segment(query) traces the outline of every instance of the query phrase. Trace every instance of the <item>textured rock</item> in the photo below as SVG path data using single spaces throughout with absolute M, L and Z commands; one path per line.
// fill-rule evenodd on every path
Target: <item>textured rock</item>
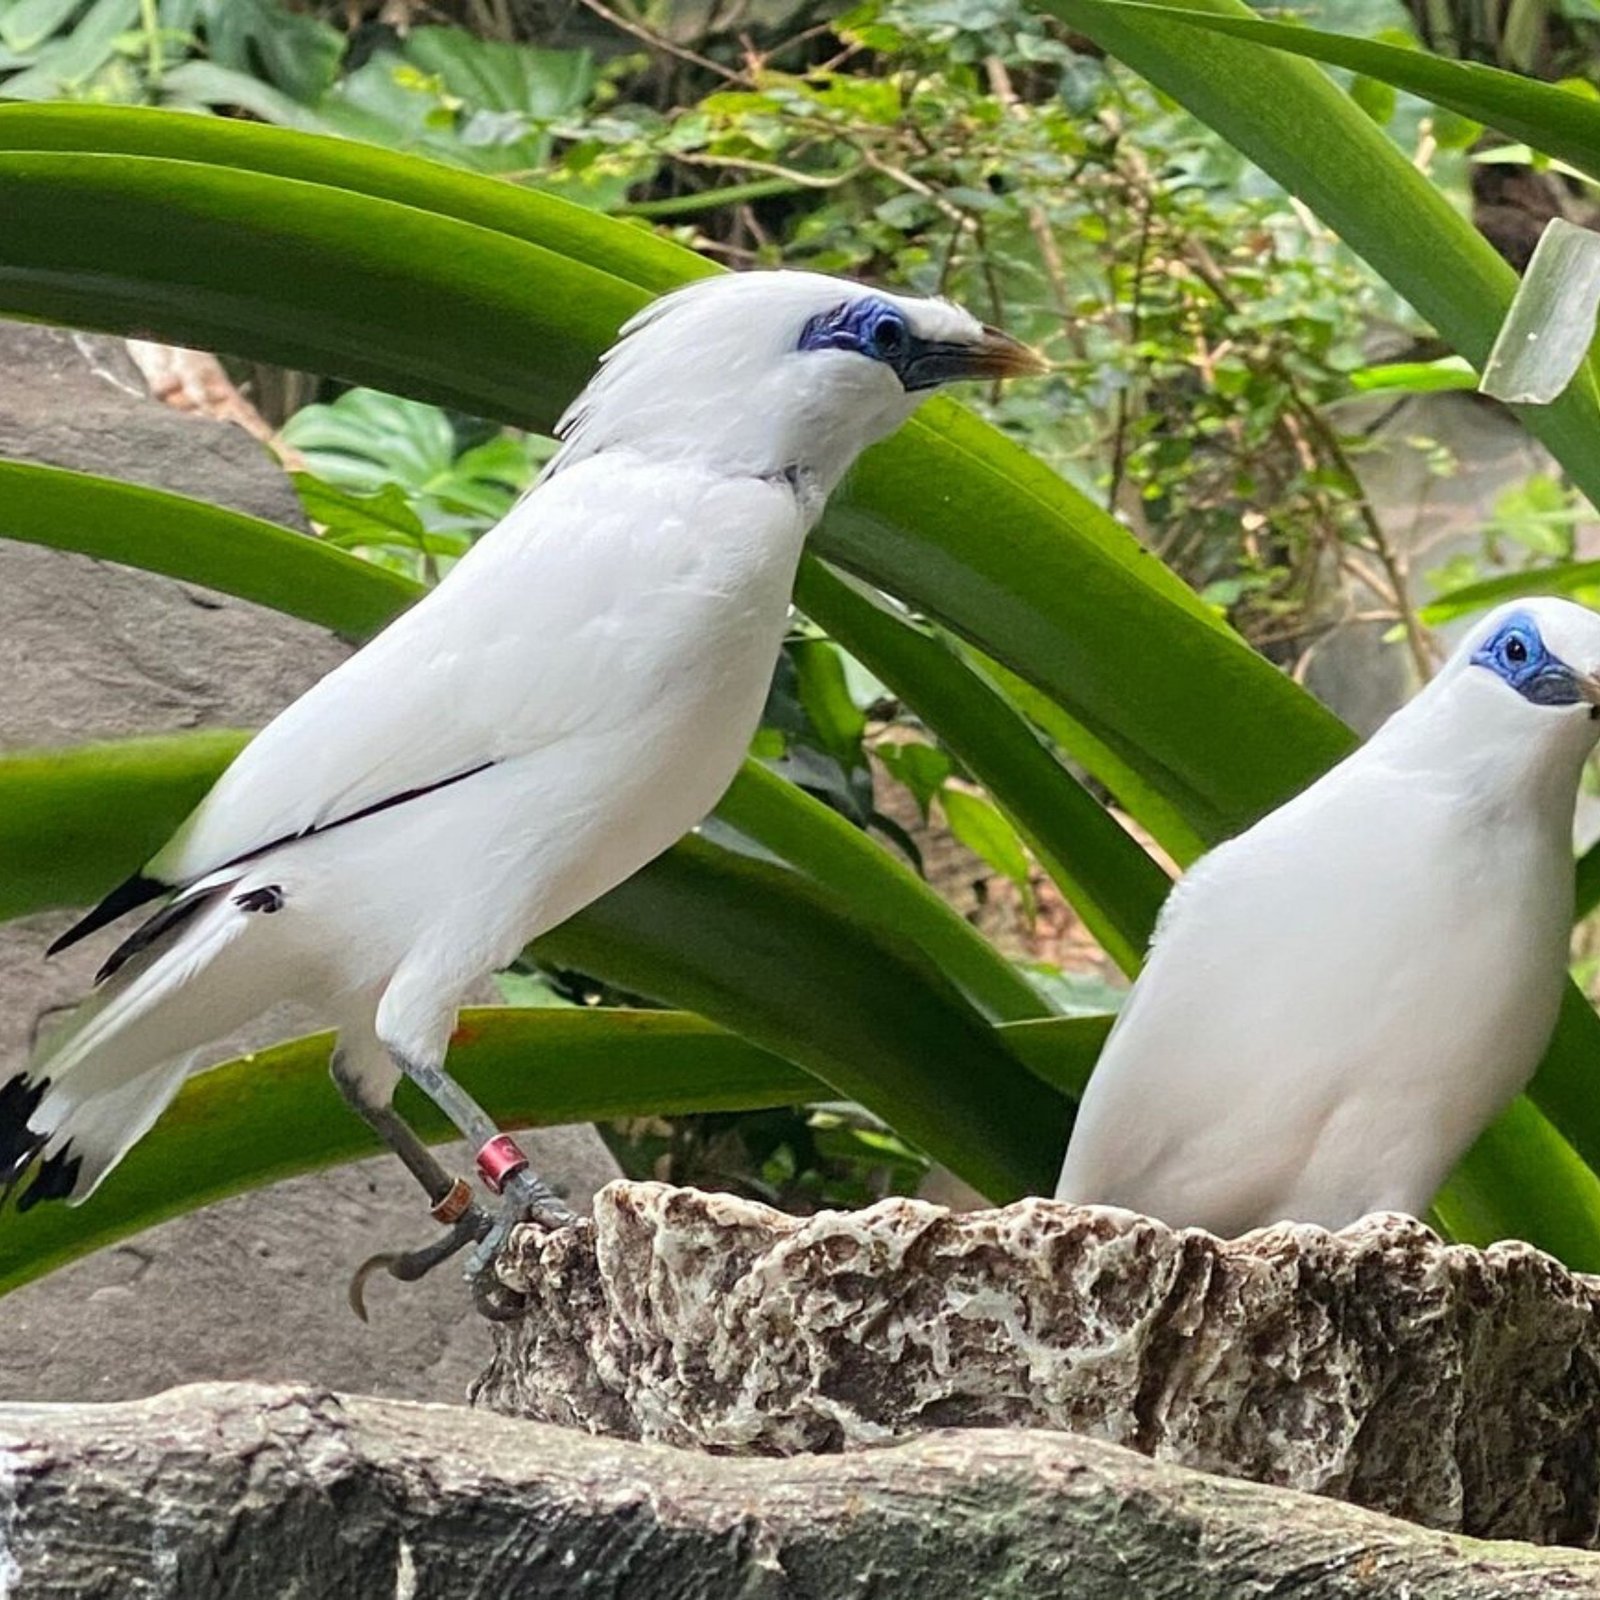
M 1600 1557 L 1465 1540 L 1327 1501 L 1156 1464 L 1112 1445 L 1043 1431 L 939 1431 L 891 1448 L 826 1459 L 730 1460 L 586 1437 L 456 1409 L 340 1396 L 314 1390 L 215 1385 L 114 1407 L 0 1407 L 0 1590 L 27 1600 L 254 1600 L 263 1596 L 341 1597 L 345 1600 L 461 1600 L 492 1595 L 537 1595 L 540 1600 L 860 1600 L 925 1595 L 942 1600 L 1228 1600 L 1274 1595 L 1307 1600 L 1539 1600 L 1600 1595 Z
M 373 1285 L 373 1327 L 357 1324 L 343 1300 L 351 1268 L 375 1249 L 424 1242 L 434 1230 L 413 1184 L 387 1159 L 288 1182 L 164 1225 L 6 1297 L 0 1360 L 0 1398 L 118 1398 L 197 1378 L 256 1376 L 300 1379 L 413 1397 L 458 1399 L 487 1356 L 487 1338 L 456 1273 L 447 1269 L 405 1291 Z M 201 727 L 260 725 L 344 657 L 348 648 L 310 624 L 174 580 L 65 552 L 0 540 L 0 752 Z M 98 472 L 208 499 L 288 525 L 302 525 L 298 501 L 286 476 L 259 443 L 238 429 L 177 413 L 144 397 L 141 376 L 117 341 L 48 328 L 0 322 L 0 456 Z M 39 1014 L 78 999 L 118 933 L 110 931 L 48 962 L 42 951 L 75 916 L 66 909 L 0 925 L 0 1080 L 22 1060 Z M 547 1174 L 580 1201 L 619 1170 L 595 1132 L 588 1128 L 537 1136 L 533 1153 L 551 1160 Z M 224 1046 L 220 1055 L 301 1031 L 298 1018 L 281 1013 Z
M 909 1199 L 799 1220 L 747 1201 L 654 1185 L 613 1184 L 597 1198 L 594 1225 L 552 1237 L 522 1229 L 501 1261 L 501 1275 L 533 1296 L 527 1319 L 496 1331 L 496 1357 L 476 1396 L 496 1411 L 714 1452 L 788 1453 L 875 1444 L 929 1427 L 1035 1426 L 1091 1434 L 1169 1462 L 1338 1497 L 1434 1526 L 1484 1536 L 1595 1546 L 1600 1525 L 1600 1288 L 1526 1246 L 1449 1247 L 1409 1218 L 1374 1217 L 1341 1234 L 1287 1225 L 1228 1243 L 1119 1212 L 1036 1201 L 961 1216 Z

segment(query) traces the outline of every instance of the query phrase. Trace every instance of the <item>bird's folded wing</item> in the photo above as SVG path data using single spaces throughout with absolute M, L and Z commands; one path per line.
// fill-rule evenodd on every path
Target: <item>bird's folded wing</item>
M 550 743 L 597 714 L 604 677 L 592 663 L 579 672 L 573 651 L 583 654 L 585 619 L 570 617 L 573 596 L 555 561 L 516 539 L 519 530 L 503 525 L 464 560 L 446 583 L 286 709 L 251 742 L 147 868 L 149 878 L 181 886 L 285 841 L 337 825 L 404 801 Z
M 145 871 L 149 879 L 180 887 L 279 843 L 352 820 L 574 736 L 584 740 L 648 721 L 664 670 L 705 655 L 707 628 L 742 626 L 743 607 L 724 589 L 744 547 L 759 550 L 777 531 L 800 529 L 792 494 L 756 480 L 716 478 L 698 470 L 597 457 L 550 479 L 475 546 L 440 587 L 287 709 L 247 747 Z M 706 552 L 732 545 L 733 557 L 707 566 Z

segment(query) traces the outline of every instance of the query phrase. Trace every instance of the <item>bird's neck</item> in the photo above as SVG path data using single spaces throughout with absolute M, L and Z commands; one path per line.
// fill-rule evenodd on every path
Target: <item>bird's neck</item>
M 1408 781 L 1425 786 L 1483 820 L 1519 821 L 1547 830 L 1564 843 L 1569 839 L 1582 768 L 1594 744 L 1586 720 L 1573 717 L 1542 719 L 1504 697 L 1491 698 L 1480 693 L 1463 696 L 1420 696 L 1397 714 L 1371 740 L 1365 753 Z

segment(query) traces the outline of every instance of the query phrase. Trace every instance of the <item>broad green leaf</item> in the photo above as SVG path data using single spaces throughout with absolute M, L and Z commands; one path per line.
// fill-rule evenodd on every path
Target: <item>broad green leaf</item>
M 1600 1272 L 1600 1179 L 1530 1100 L 1521 1096 L 1478 1140 L 1435 1201 L 1435 1211 L 1456 1240 L 1481 1245 L 1508 1238 L 1531 1241 L 1576 1271 Z
M 247 734 L 222 730 L 9 754 L 0 758 L 0 920 L 61 906 L 91 904 L 155 853 L 247 741 Z
M 1066 1101 L 1020 1067 L 996 1034 L 919 951 L 837 912 L 838 901 L 787 870 L 690 838 L 535 945 L 536 954 L 631 990 L 693 1010 L 811 1071 L 848 1099 L 855 1100 L 997 1201 L 1039 1191 L 1052 1180 L 1062 1152 L 1069 1111 Z
M 41 1206 L 22 1216 L 10 1208 L 0 1212 L 0 1293 L 165 1218 L 254 1186 L 374 1153 L 382 1148 L 364 1122 L 346 1108 L 326 1072 L 332 1036 L 323 1034 L 290 1042 L 216 1068 L 190 1081 L 152 1131 L 134 1147 L 94 1197 L 80 1207 Z M 701 1020 L 678 1013 L 497 1008 L 464 1011 L 449 1062 L 452 1072 L 505 1126 L 550 1125 L 634 1115 L 738 1110 L 805 1102 L 827 1094 L 810 1075 Z M 404 1084 L 396 1104 L 425 1139 L 453 1139 L 454 1132 L 430 1101 Z M 434 1230 L 419 1192 L 414 1240 L 350 1239 L 351 1266 L 375 1249 L 425 1241 Z
M 263 604 L 354 638 L 367 638 L 422 591 L 408 580 L 333 549 L 311 537 L 247 515 L 145 487 L 51 467 L 0 460 L 0 535 L 155 571 Z
M 1600 306 L 1600 235 L 1555 217 L 1545 227 L 1488 358 L 1480 386 L 1483 393 L 1506 402 L 1547 405 L 1560 396 L 1584 364 L 1595 336 L 1597 310 Z
M 1041 1078 L 1055 1086 L 1075 1103 L 1080 1098 L 1115 1019 L 1109 1015 L 1090 1015 L 1017 1022 L 1003 1029 L 1007 1045 Z M 1054 1191 L 1054 1179 L 1044 1193 Z
M 983 681 L 993 686 L 1022 715 L 1066 756 L 1090 771 L 1111 793 L 1126 812 L 1137 820 L 1178 863 L 1188 865 L 1219 837 L 1154 790 L 1132 766 L 1117 755 L 1052 698 L 990 656 L 958 645 L 955 652 Z M 1142 951 L 1155 915 L 1150 910 L 1137 943 Z M 1156 896 L 1157 887 L 1151 878 L 1145 895 Z M 1243 822 L 1228 833 L 1242 830 Z

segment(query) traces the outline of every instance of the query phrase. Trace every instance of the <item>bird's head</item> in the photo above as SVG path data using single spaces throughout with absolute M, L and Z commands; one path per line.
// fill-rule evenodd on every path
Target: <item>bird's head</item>
M 1545 765 L 1559 785 L 1564 785 L 1600 739 L 1600 614 L 1563 599 L 1545 597 L 1509 602 L 1482 619 L 1458 646 L 1443 670 L 1414 704 L 1463 753 L 1473 747 L 1501 764 L 1512 781 L 1516 770 L 1526 779 L 1532 766 Z M 1511 752 L 1520 752 L 1525 760 L 1504 761 Z
M 1546 597 L 1508 603 L 1484 618 L 1455 652 L 1461 674 L 1471 682 L 1489 682 L 1501 703 L 1518 712 L 1524 706 L 1552 712 L 1565 721 L 1600 721 L 1600 614 L 1566 600 Z
M 668 460 L 703 461 L 719 470 L 759 476 L 799 470 L 825 495 L 862 449 L 899 426 L 934 388 L 963 379 L 990 380 L 1041 372 L 1045 364 L 1027 347 L 947 301 L 903 297 L 828 276 L 792 270 L 725 275 L 702 280 L 658 300 L 633 319 L 560 425 L 564 446 L 558 465 L 611 447 L 636 450 Z

